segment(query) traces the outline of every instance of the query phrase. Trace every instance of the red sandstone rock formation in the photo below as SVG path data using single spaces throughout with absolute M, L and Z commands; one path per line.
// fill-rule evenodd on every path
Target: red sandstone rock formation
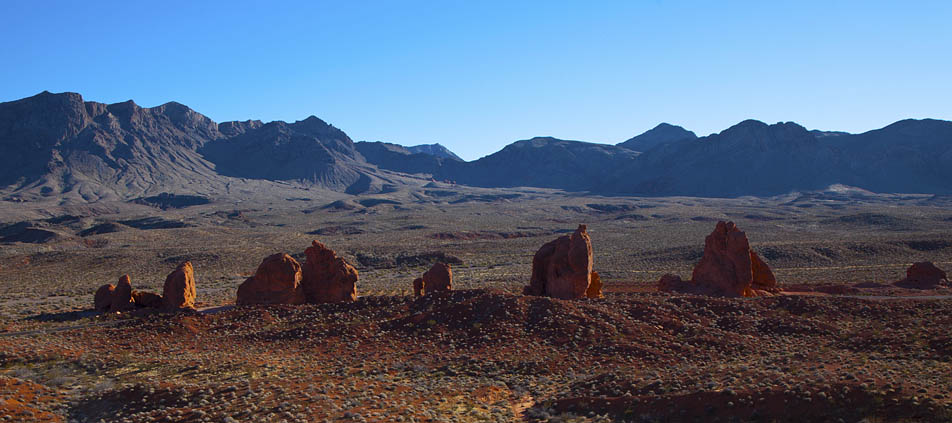
M 96 292 L 94 298 L 94 308 L 98 311 L 104 312 L 110 309 L 112 302 L 112 297 L 115 290 L 115 285 L 109 284 L 104 284 Z
M 600 275 L 594 270 L 591 274 L 591 281 L 586 291 L 585 296 L 588 298 L 603 298 L 602 290 L 602 283 L 600 279 Z
M 194 308 L 194 304 L 196 297 L 196 290 L 193 267 L 189 260 L 178 266 L 175 270 L 168 275 L 165 281 L 162 298 L 163 308 L 171 310 L 185 308 Z
M 129 275 L 124 275 L 119 280 L 113 292 L 112 291 L 111 301 L 109 309 L 114 312 L 121 311 L 126 311 L 134 309 L 134 302 L 132 296 L 132 292 L 131 279 Z
M 304 265 L 302 285 L 308 303 L 321 303 L 351 301 L 355 301 L 357 296 L 356 284 L 359 277 L 357 270 L 332 250 L 315 240 L 305 252 L 307 259 Z
M 586 232 L 586 225 L 579 225 L 578 229 L 571 235 L 565 235 L 543 245 L 534 255 L 530 284 L 524 288 L 524 295 L 541 295 L 564 299 L 575 299 L 584 297 L 591 282 L 593 262 L 593 256 L 590 238 Z
M 414 295 L 418 297 L 424 295 L 424 287 L 425 287 L 423 278 L 416 278 L 413 282 Z
M 669 274 L 664 274 L 660 279 L 657 284 L 658 289 L 662 291 L 686 291 L 690 289 L 690 283 L 682 280 L 679 275 Z
M 282 253 L 278 253 L 265 258 L 259 266 L 254 275 L 241 284 L 238 289 L 236 304 L 240 305 L 259 304 L 304 304 L 305 296 L 301 286 L 302 274 L 300 264 L 289 255 Z
M 452 290 L 452 284 L 453 276 L 451 267 L 449 264 L 438 262 L 433 265 L 428 271 L 424 273 L 422 278 L 423 282 L 423 290 L 425 294 L 440 291 L 445 291 Z
M 906 279 L 895 282 L 894 285 L 905 288 L 918 289 L 935 289 L 940 287 L 943 282 L 947 285 L 950 283 L 946 273 L 930 262 L 916 262 L 906 270 Z
M 163 305 L 163 297 L 155 293 L 133 290 L 132 297 L 136 307 L 153 308 L 161 308 Z
M 690 282 L 681 281 L 680 277 L 673 275 L 664 275 L 658 283 L 659 289 L 664 290 L 689 292 L 698 294 L 751 297 L 779 292 L 776 280 L 768 265 L 751 249 L 745 233 L 739 230 L 733 222 L 720 221 L 713 232 L 706 237 L 704 253 L 699 263 L 694 268 Z

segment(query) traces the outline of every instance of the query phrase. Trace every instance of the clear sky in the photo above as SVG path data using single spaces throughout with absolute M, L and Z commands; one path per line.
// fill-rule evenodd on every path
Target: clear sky
M 487 155 L 516 140 L 542 135 L 615 144 L 663 122 L 678 124 L 705 136 L 748 118 L 769 122 L 795 121 L 811 129 L 866 131 L 907 117 L 952 119 L 952 1 L 575 1 L 302 1 L 298 2 L 188 1 L 0 1 L 0 101 L 14 100 L 46 90 L 79 92 L 88 100 L 111 103 L 131 99 L 146 107 L 176 100 L 218 121 L 254 119 L 295 121 L 313 114 L 346 131 L 355 140 L 384 140 L 408 145 L 440 142 L 468 160 Z

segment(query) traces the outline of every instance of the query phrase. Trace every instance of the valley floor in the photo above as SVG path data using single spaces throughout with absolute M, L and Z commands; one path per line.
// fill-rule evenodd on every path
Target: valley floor
M 0 244 L 0 418 L 9 421 L 566 421 L 952 421 L 952 301 L 947 290 L 929 291 L 923 299 L 906 292 L 790 295 L 750 299 L 711 298 L 654 292 L 653 285 L 664 272 L 688 277 L 716 220 L 734 220 L 747 234 L 753 247 L 773 268 L 781 285 L 803 290 L 868 282 L 887 284 L 902 278 L 909 263 L 928 260 L 949 271 L 952 266 L 952 206 L 932 196 L 800 196 L 732 199 L 596 197 L 518 190 L 392 195 L 339 203 L 306 198 L 205 205 L 163 211 L 142 206 L 52 212 L 0 210 L 8 223 L 40 228 L 55 235 Z M 300 257 L 312 239 L 320 239 L 360 270 L 359 301 L 345 304 L 232 308 L 237 287 L 267 255 L 281 251 Z M 532 254 L 544 243 L 581 224 L 587 224 L 595 252 L 595 267 L 606 283 L 605 299 L 567 301 L 518 295 L 529 276 Z M 94 289 L 130 273 L 134 288 L 160 292 L 165 275 L 186 259 L 195 264 L 201 313 L 100 315 L 90 311 Z M 412 298 L 411 283 L 435 260 L 454 260 L 455 292 Z

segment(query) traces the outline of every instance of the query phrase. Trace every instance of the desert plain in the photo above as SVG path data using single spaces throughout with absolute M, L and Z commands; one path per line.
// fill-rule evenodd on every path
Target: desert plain
M 913 262 L 927 261 L 952 270 L 952 196 L 874 193 L 845 188 L 768 197 L 713 198 L 600 196 L 534 188 L 486 189 L 423 181 L 417 186 L 390 193 L 357 196 L 290 186 L 283 192 L 246 192 L 195 203 L 102 202 L 76 205 L 5 200 L 0 207 L 0 421 L 81 422 L 357 422 L 860 421 L 952 421 L 952 289 L 915 290 L 892 286 Z M 313 239 L 325 244 L 359 270 L 356 302 L 235 307 L 236 289 L 267 255 L 284 252 L 300 260 Z M 703 253 L 705 236 L 721 221 L 733 221 L 747 234 L 752 248 L 770 265 L 784 294 L 750 298 L 730 298 L 658 292 L 657 281 L 667 272 L 688 277 Z M 581 225 L 587 225 L 605 298 L 566 300 L 521 295 L 530 277 L 533 254 L 544 244 Z M 161 293 L 165 276 L 185 260 L 195 267 L 197 298 L 195 311 L 103 313 L 92 310 L 94 290 L 128 273 L 135 289 Z M 453 291 L 414 297 L 411 282 L 438 261 L 452 264 Z

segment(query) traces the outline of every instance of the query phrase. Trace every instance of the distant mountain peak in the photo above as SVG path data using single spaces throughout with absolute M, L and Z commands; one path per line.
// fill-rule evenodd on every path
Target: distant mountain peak
M 683 128 L 683 127 L 663 122 L 653 128 L 624 142 L 617 145 L 635 151 L 646 151 L 667 143 L 697 138 L 696 134 Z
M 423 144 L 406 147 L 407 150 L 413 153 L 419 153 L 431 155 L 436 157 L 458 161 L 463 161 L 460 157 L 444 146 L 438 143 L 432 144 Z

